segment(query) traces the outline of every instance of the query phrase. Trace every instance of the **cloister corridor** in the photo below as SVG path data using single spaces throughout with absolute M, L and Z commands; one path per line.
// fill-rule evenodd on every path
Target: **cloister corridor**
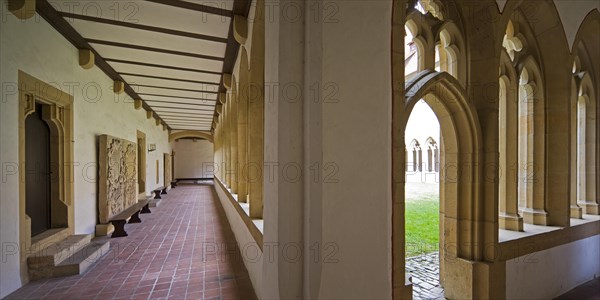
M 255 299 L 256 297 L 225 215 L 211 184 L 181 185 L 164 195 L 160 206 L 152 209 L 141 224 L 128 225 L 129 236 L 111 240 L 111 249 L 85 273 L 81 275 L 48 279 L 31 282 L 9 295 L 6 299 L 199 299 Z

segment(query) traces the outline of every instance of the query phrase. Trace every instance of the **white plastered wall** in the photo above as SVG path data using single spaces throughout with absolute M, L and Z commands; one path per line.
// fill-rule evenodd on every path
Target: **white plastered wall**
M 175 179 L 188 178 L 212 178 L 215 167 L 213 153 L 214 150 L 213 143 L 207 140 L 199 140 L 181 139 L 172 143 L 175 154 L 174 160 L 175 172 L 174 176 Z
M 1 77 L 2 89 L 0 108 L 1 127 L 0 132 L 0 157 L 3 169 L 0 196 L 0 241 L 3 247 L 3 256 L 0 262 L 0 299 L 21 286 L 18 254 L 14 254 L 11 247 L 19 243 L 19 183 L 17 170 L 12 168 L 18 164 L 18 96 L 17 91 L 18 71 L 21 70 L 74 96 L 74 192 L 75 196 L 74 209 L 74 229 L 76 234 L 93 233 L 97 217 L 96 203 L 97 199 L 97 135 L 106 134 L 136 142 L 136 130 L 146 133 L 147 144 L 156 144 L 157 150 L 147 154 L 147 192 L 163 184 L 163 153 L 171 153 L 171 148 L 168 139 L 168 131 L 163 131 L 162 126 L 156 126 L 154 119 L 147 119 L 145 110 L 135 110 L 132 101 L 124 94 L 117 96 L 112 91 L 113 82 L 97 66 L 87 71 L 78 66 L 78 53 L 76 48 L 38 15 L 26 21 L 18 20 L 6 10 L 6 0 L 1 1 L 0 48 Z M 159 181 L 156 183 L 156 160 L 159 160 Z
M 506 262 L 506 299 L 552 299 L 588 281 L 600 276 L 600 262 L 598 258 L 600 251 L 600 235 L 591 237 L 549 249 L 513 259 Z

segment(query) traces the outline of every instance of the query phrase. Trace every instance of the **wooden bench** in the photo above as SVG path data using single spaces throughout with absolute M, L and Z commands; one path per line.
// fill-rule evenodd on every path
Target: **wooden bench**
M 129 236 L 128 235 L 124 228 L 126 223 L 141 223 L 142 221 L 139 216 L 139 214 L 151 213 L 149 206 L 149 199 L 142 199 L 135 204 L 109 219 L 109 220 L 113 225 L 115 229 L 110 238 L 118 237 Z
M 161 186 L 153 191 L 155 196 L 154 195 L 154 199 L 162 199 L 161 196 L 161 194 L 167 194 L 167 186 Z

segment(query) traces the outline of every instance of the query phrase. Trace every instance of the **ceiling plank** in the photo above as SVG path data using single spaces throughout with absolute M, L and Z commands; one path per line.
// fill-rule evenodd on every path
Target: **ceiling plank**
M 199 119 L 187 119 L 169 118 L 170 119 L 165 118 L 166 121 L 171 123 L 175 122 L 175 123 L 179 122 L 184 123 L 212 123 L 212 121 L 211 120 Z
M 174 112 L 164 111 L 157 111 L 166 117 L 185 117 L 204 118 L 213 120 L 212 119 L 212 114 L 208 114 L 188 113 Z
M 161 4 L 181 8 L 206 13 L 218 15 L 233 18 L 233 13 L 232 11 L 216 7 L 208 6 L 196 3 L 183 1 L 165 0 L 145 0 L 147 1 Z
M 200 118 L 211 117 L 212 119 L 212 115 L 211 114 L 197 113 L 193 113 L 187 112 L 189 113 L 179 112 L 172 112 L 164 111 L 162 112 L 165 117 L 165 118 L 174 117 L 181 117 L 196 118 Z
M 174 123 L 197 123 L 208 124 L 212 124 L 212 121 L 210 120 L 192 120 L 194 121 L 188 120 L 183 120 L 171 119 L 166 121 L 167 122 L 171 124 Z
M 220 92 L 216 91 L 200 90 L 199 90 L 180 88 L 169 87 L 163 86 L 148 85 L 138 84 L 131 84 L 131 86 L 145 87 L 152 88 L 162 89 L 169 90 L 184 91 L 189 92 L 208 93 L 213 94 L 217 94 Z M 168 97 L 172 97 L 170 96 L 165 96 Z
M 117 20 L 94 17 L 94 16 L 81 15 L 67 12 L 62 12 L 61 15 L 65 18 L 76 19 L 94 22 L 104 24 L 119 26 L 136 29 L 167 34 L 178 36 L 185 37 L 202 40 L 206 40 L 221 43 L 227 43 L 228 39 L 223 37 L 213 36 L 190 32 L 175 30 L 162 27 L 158 27 L 140 24 L 138 23 L 126 22 Z
M 184 56 L 217 61 L 223 61 L 225 58 L 215 56 L 199 54 L 166 49 L 151 47 L 137 45 L 104 40 L 92 39 L 85 39 L 86 42 L 90 44 L 97 44 L 110 46 L 124 48 L 146 51 L 162 53 L 174 55 Z
M 126 82 L 102 57 L 58 12 L 49 4 L 47 0 L 36 0 L 36 12 L 41 16 L 56 30 L 64 37 L 75 47 L 79 49 L 89 49 L 95 54 L 95 65 L 114 81 L 121 81 L 125 83 L 124 91 L 133 99 L 139 99 L 141 98 Z M 142 107 L 148 111 L 153 111 L 147 103 L 142 100 Z M 163 122 L 164 122 L 156 112 L 153 112 L 154 117 Z M 170 130 L 171 128 L 167 125 Z
M 175 81 L 183 82 L 194 83 L 209 85 L 218 85 L 218 83 L 214 82 L 199 81 L 193 80 L 184 79 L 167 77 L 156 76 L 143 74 L 129 73 L 125 72 L 121 72 L 120 75 L 125 76 L 133 76 L 140 77 L 157 79 Z
M 170 125 L 177 126 L 209 126 L 213 123 L 212 122 L 198 123 L 185 123 L 169 122 Z
M 181 71 L 193 72 L 206 74 L 217 75 L 221 75 L 221 72 L 207 70 L 203 70 L 188 68 L 179 67 L 166 65 L 155 64 L 135 61 L 117 59 L 109 58 L 105 58 L 105 61 L 119 63 L 135 65 L 150 67 L 159 68 L 169 69 Z
M 165 103 L 169 104 L 186 105 L 194 106 L 211 107 L 211 108 L 215 105 L 206 104 L 190 103 L 182 102 L 168 101 L 150 100 L 146 99 L 145 101 L 151 103 Z
M 180 96 L 176 96 L 157 94 L 153 94 L 139 93 L 139 95 L 146 96 L 162 97 L 169 98 L 186 99 L 202 101 L 209 102 L 216 102 L 216 100 L 200 98 L 188 97 Z
M 192 108 L 178 107 L 168 106 L 156 105 L 152 105 L 150 106 L 154 108 L 171 109 L 187 111 L 213 111 L 212 109 L 208 109 Z

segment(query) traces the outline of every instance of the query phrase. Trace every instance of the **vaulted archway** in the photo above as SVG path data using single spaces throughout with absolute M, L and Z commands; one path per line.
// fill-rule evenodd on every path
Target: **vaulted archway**
M 481 134 L 475 109 L 469 103 L 465 93 L 459 82 L 448 73 L 426 70 L 417 74 L 412 81 L 406 84 L 406 88 L 403 111 L 394 120 L 394 134 L 402 135 L 411 112 L 416 103 L 422 99 L 431 107 L 440 122 L 441 134 L 440 153 L 441 162 L 440 175 L 440 232 L 442 232 L 440 254 L 441 258 L 440 267 L 441 280 L 448 298 L 468 298 L 477 297 L 474 287 L 473 276 L 474 266 L 473 261 L 482 260 L 483 242 L 480 238 L 482 227 L 482 219 L 480 191 L 481 187 L 480 164 Z M 404 287 L 405 277 L 404 257 L 405 253 L 404 243 L 405 235 L 404 215 L 405 211 L 404 178 L 404 170 L 406 154 L 394 151 L 393 192 L 392 230 L 393 240 L 392 255 L 394 263 L 393 270 L 394 298 L 406 297 L 411 287 Z M 395 136 L 393 141 L 404 143 L 403 135 L 399 140 Z M 405 149 L 405 145 L 396 145 L 395 148 Z M 459 280 L 457 274 L 463 274 Z M 472 276 L 463 275 L 470 272 Z
M 212 134 L 206 132 L 186 130 L 187 131 L 182 131 L 173 133 L 169 135 L 169 142 L 172 142 L 176 140 L 176 139 L 192 137 L 205 139 L 211 142 L 212 143 L 213 142 L 213 138 Z

